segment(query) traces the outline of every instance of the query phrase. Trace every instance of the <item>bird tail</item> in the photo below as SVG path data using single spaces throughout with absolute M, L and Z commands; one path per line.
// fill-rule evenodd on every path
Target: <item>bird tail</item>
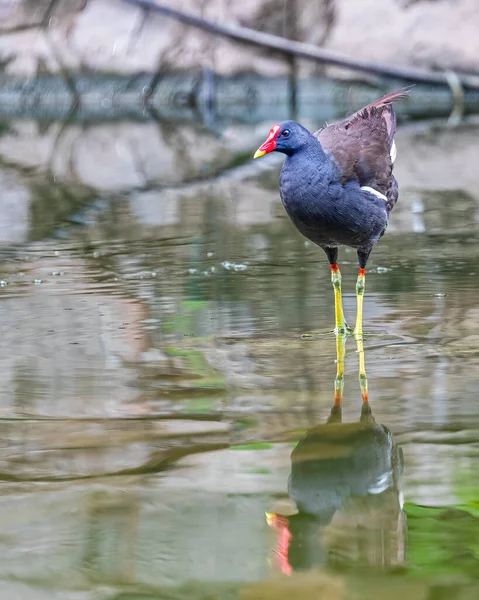
M 397 101 L 405 99 L 409 97 L 409 93 L 410 87 L 406 87 L 391 92 L 367 105 L 361 112 L 365 111 L 369 113 L 372 109 L 379 110 L 386 123 L 388 133 L 391 146 L 391 150 L 393 147 L 394 139 L 393 139 L 396 132 L 396 117 L 391 104 Z
M 401 88 L 389 93 L 367 105 L 365 109 L 375 108 L 378 109 L 384 108 L 399 100 L 408 99 L 411 86 L 409 87 Z

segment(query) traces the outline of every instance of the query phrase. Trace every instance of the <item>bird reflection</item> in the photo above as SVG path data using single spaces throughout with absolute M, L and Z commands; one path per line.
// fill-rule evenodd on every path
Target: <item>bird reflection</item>
M 364 392 L 368 382 L 359 380 L 363 399 L 359 421 L 342 423 L 342 371 L 340 381 L 336 375 L 334 403 L 326 423 L 310 428 L 291 454 L 291 471 L 288 483 L 288 494 L 297 506 L 297 514 L 289 515 L 267 513 L 267 523 L 277 531 L 275 555 L 282 573 L 290 574 L 294 571 L 323 566 L 370 565 L 385 567 L 399 565 L 404 562 L 406 525 L 402 507 L 400 483 L 403 467 L 402 453 L 388 428 L 376 422 Z M 338 365 L 344 358 L 344 347 L 341 343 L 337 345 Z M 364 369 L 364 355 L 360 355 L 360 362 Z

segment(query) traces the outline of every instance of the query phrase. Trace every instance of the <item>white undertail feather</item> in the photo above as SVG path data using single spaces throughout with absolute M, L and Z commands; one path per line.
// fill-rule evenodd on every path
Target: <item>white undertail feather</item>
M 390 152 L 391 162 L 394 164 L 397 154 L 397 149 L 396 145 L 395 140 L 393 140 L 391 146 Z
M 367 186 L 362 186 L 360 189 L 368 192 L 376 196 L 377 197 L 382 199 L 387 202 L 387 197 L 383 194 L 371 187 Z

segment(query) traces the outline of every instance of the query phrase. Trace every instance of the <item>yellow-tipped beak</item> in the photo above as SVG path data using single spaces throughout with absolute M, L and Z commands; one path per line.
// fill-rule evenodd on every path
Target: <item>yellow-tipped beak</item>
M 268 137 L 265 141 L 257 150 L 254 155 L 254 159 L 264 156 L 264 155 L 273 151 L 276 149 L 276 139 L 280 126 L 275 124 L 271 129 L 269 133 Z
M 253 157 L 254 159 L 259 158 L 265 155 L 266 153 L 265 151 L 258 149 L 255 153 Z

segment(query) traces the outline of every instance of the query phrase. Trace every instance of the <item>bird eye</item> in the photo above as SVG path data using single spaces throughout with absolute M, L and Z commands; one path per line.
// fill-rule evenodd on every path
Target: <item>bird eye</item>
M 281 135 L 286 138 L 289 137 L 290 134 L 290 130 L 289 129 L 285 129 L 282 133 Z

